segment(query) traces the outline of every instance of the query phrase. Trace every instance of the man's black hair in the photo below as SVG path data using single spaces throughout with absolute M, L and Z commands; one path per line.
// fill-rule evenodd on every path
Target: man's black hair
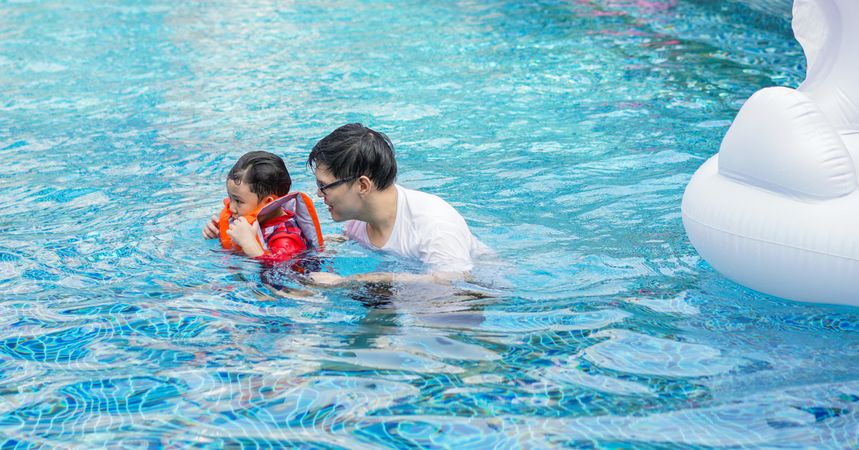
M 253 151 L 245 154 L 238 160 L 228 174 L 227 178 L 238 184 L 248 183 L 249 190 L 257 195 L 260 200 L 267 196 L 272 195 L 279 197 L 287 194 L 291 187 L 291 178 L 283 160 L 276 155 L 263 151 Z
M 375 184 L 376 188 L 382 190 L 392 185 L 396 179 L 397 169 L 393 145 L 386 135 L 366 127 L 359 123 L 354 123 L 341 126 L 319 141 L 313 148 L 308 156 L 307 165 L 312 168 L 322 165 L 337 179 L 353 179 L 366 175 Z

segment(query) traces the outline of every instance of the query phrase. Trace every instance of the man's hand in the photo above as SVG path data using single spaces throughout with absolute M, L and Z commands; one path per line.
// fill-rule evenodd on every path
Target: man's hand
M 226 233 L 232 240 L 235 244 L 242 248 L 242 250 L 247 256 L 254 257 L 260 256 L 264 254 L 263 250 L 260 246 L 256 239 L 258 225 L 258 221 L 251 225 L 243 216 L 238 219 L 233 221 L 230 225 Z
M 219 227 L 218 220 L 217 216 L 213 215 L 208 223 L 203 227 L 202 233 L 205 239 L 214 239 L 219 237 Z
M 311 272 L 308 277 L 310 284 L 321 287 L 336 287 L 348 283 L 351 279 L 333 273 L 323 272 Z
M 345 242 L 349 239 L 348 238 L 342 234 L 329 234 L 323 236 L 324 241 L 330 243 L 341 243 Z

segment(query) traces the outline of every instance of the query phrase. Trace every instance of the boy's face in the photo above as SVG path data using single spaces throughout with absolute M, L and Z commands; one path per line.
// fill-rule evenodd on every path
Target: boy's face
M 251 192 L 248 184 L 244 183 L 238 184 L 229 178 L 227 181 L 227 190 L 230 200 L 229 207 L 233 220 L 250 213 L 254 212 L 262 203 L 255 193 Z

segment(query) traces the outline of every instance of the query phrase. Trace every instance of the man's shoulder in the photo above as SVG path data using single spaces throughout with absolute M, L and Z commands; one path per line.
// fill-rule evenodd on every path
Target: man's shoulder
M 448 202 L 436 195 L 414 190 L 402 188 L 406 192 L 407 198 L 407 225 L 422 242 L 431 243 L 439 239 L 449 239 L 454 236 L 464 239 L 471 234 L 464 217 Z
M 440 217 L 438 216 L 454 216 L 461 217 L 454 207 L 445 200 L 434 194 L 407 188 L 397 185 L 398 189 L 405 195 L 408 207 L 412 216 Z

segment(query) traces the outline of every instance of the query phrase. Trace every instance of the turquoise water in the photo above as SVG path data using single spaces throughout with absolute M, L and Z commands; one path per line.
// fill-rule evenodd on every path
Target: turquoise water
M 859 309 L 789 302 L 755 293 L 724 279 L 699 258 L 685 237 L 678 211 L 683 190 L 695 169 L 712 154 L 744 99 L 769 84 L 795 86 L 803 79 L 804 61 L 780 2 L 590 0 L 522 2 L 492 0 L 451 2 L 205 2 L 0 2 L 0 288 L 0 448 L 150 448 L 167 447 L 234 448 L 573 447 L 596 448 L 856 448 L 859 444 Z M 289 271 L 267 271 L 200 238 L 200 227 L 220 206 L 227 169 L 246 150 L 269 150 L 285 157 L 298 189 L 312 192 L 313 180 L 303 161 L 314 142 L 337 126 L 354 120 L 387 132 L 397 146 L 401 185 L 439 194 L 457 207 L 498 258 L 480 262 L 475 283 L 442 288 L 405 284 L 334 290 L 307 289 Z M 414 268 L 349 244 L 329 246 L 322 266 L 344 273 Z M 323 229 L 330 234 L 339 230 L 323 210 Z M 272 285 L 308 291 L 284 297 Z

